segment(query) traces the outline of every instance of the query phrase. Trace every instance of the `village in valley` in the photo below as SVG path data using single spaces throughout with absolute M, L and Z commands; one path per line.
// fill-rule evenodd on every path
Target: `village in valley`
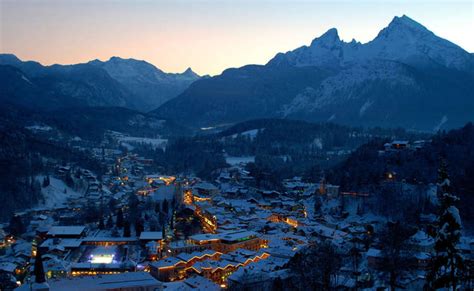
M 77 147 L 87 151 L 108 170 L 101 176 L 74 163 L 63 164 L 58 161 L 45 161 L 49 166 L 43 175 L 38 177 L 44 199 L 37 207 L 17 212 L 0 230 L 0 274 L 5 287 L 20 290 L 247 290 L 286 290 L 295 286 L 295 277 L 310 280 L 318 277 L 321 269 L 327 273 L 330 286 L 340 290 L 370 290 L 387 287 L 394 272 L 398 283 L 411 290 L 422 289 L 435 241 L 430 233 L 437 218 L 434 214 L 420 214 L 417 228 L 411 231 L 401 252 L 411 251 L 405 266 L 410 272 L 387 269 L 385 239 L 397 240 L 399 227 L 388 218 L 370 212 L 371 192 L 344 192 L 321 174 L 320 182 L 309 182 L 300 177 L 282 180 L 283 192 L 256 187 L 255 179 L 245 168 L 251 157 L 228 157 L 228 167 L 219 169 L 214 180 L 205 180 L 193 175 L 157 172 L 153 160 L 133 152 L 134 144 L 115 135 L 114 141 L 90 148 L 83 144 Z M 394 141 L 379 149 L 378 155 L 387 155 L 401 151 L 417 151 L 425 142 Z M 474 239 L 461 236 L 459 247 L 466 263 L 473 262 Z M 396 179 L 396 172 L 387 172 L 385 183 L 391 187 L 414 188 L 410 183 Z M 433 184 L 417 198 L 421 201 L 436 199 L 438 186 Z M 379 235 L 387 229 L 392 229 L 384 238 Z M 405 257 L 396 253 L 397 259 Z

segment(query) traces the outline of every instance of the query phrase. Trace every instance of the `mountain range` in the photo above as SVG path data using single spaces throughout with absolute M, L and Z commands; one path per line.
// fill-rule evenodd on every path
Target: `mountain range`
M 401 127 L 409 129 L 429 131 L 458 127 L 474 119 L 474 56 L 455 44 L 437 36 L 422 25 L 405 15 L 393 19 L 372 41 L 363 44 L 354 40 L 348 43 L 341 40 L 336 29 L 332 28 L 306 46 L 284 53 L 279 53 L 265 65 L 248 65 L 238 68 L 227 69 L 220 75 L 212 77 L 200 77 L 190 69 L 180 74 L 167 73 L 144 61 L 114 57 L 106 61 L 96 60 L 81 64 L 44 66 L 35 61 L 23 61 L 10 54 L 0 54 L 0 102 L 42 112 L 57 112 L 66 108 L 109 107 L 123 107 L 131 110 L 127 114 L 145 116 L 154 120 L 165 120 L 191 128 L 216 127 L 254 119 L 269 118 L 298 119 L 313 122 L 329 121 L 342 124 L 362 126 Z M 121 118 L 110 113 L 108 118 Z M 99 114 L 96 110 L 86 114 Z
M 372 41 L 364 44 L 355 41 L 345 42 L 340 39 L 337 30 L 333 28 L 314 40 L 310 44 L 285 53 L 279 53 L 265 65 L 250 65 L 235 69 L 225 70 L 221 75 L 196 81 L 186 90 L 175 98 L 168 101 L 151 113 L 195 126 L 209 127 L 258 118 L 288 118 L 312 121 L 331 121 L 344 124 L 369 126 L 402 127 L 419 130 L 434 130 L 459 126 L 474 118 L 474 56 L 458 46 L 437 36 L 419 23 L 404 15 L 393 19 Z
M 44 66 L 37 62 L 31 61 L 22 61 L 12 54 L 0 54 L 0 73 L 2 89 L 0 95 L 1 101 L 38 109 L 51 110 L 61 108 L 81 106 L 118 106 L 141 111 L 150 111 L 185 90 L 189 85 L 200 77 L 190 69 L 181 74 L 166 73 L 144 61 L 114 57 L 105 62 L 97 60 L 82 64 Z

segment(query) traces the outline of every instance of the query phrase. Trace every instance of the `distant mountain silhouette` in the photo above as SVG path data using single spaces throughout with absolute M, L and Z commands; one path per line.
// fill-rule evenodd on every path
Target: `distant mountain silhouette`
M 114 57 L 105 62 L 97 60 L 84 64 L 43 66 L 37 62 L 31 61 L 23 62 L 15 56 L 10 54 L 0 54 L 0 62 L 3 86 L 0 100 L 14 103 L 29 107 L 47 109 L 75 106 L 116 106 L 125 107 L 142 111 L 149 111 L 159 105 L 182 92 L 193 82 L 200 77 L 189 69 L 181 74 L 171 74 L 165 73 L 147 62 L 130 59 L 123 59 Z M 34 94 L 29 91 L 34 90 Z

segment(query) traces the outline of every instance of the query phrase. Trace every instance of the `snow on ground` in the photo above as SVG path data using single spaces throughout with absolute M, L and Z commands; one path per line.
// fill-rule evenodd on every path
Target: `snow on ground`
M 433 132 L 435 132 L 439 131 L 448 120 L 447 116 L 445 114 L 441 119 L 439 123 L 439 124 L 436 125 L 433 130 L 435 131 Z
M 313 143 L 312 143 L 316 148 L 320 149 L 324 148 L 323 147 L 322 139 L 318 137 L 316 137 L 313 141 Z
M 257 135 L 260 129 L 253 129 L 251 130 L 245 131 L 237 134 L 233 134 L 232 137 L 235 138 L 239 135 L 246 136 L 253 140 Z
M 34 84 L 26 77 L 27 76 L 22 75 L 21 74 L 21 78 L 25 81 L 32 85 Z
M 367 110 L 371 107 L 374 102 L 370 100 L 367 100 L 361 107 L 359 113 L 360 116 L 363 116 Z
M 171 202 L 174 196 L 176 189 L 175 185 L 171 184 L 172 185 L 165 186 L 161 186 L 156 190 L 153 192 L 152 196 L 154 200 L 154 201 L 158 201 L 162 202 L 162 201 L 166 200 L 169 202 Z
M 240 165 L 244 165 L 253 162 L 255 162 L 255 156 L 236 157 L 235 157 L 230 156 L 226 157 L 226 163 L 232 166 Z
M 41 189 L 44 199 L 44 203 L 41 203 L 37 206 L 40 208 L 52 208 L 65 206 L 68 198 L 78 198 L 84 195 L 82 193 L 77 191 L 69 187 L 61 180 L 50 176 L 50 185 L 45 188 Z M 42 183 L 44 176 L 38 176 L 37 179 L 40 183 Z M 63 192 L 66 188 L 66 193 Z
M 154 147 L 155 148 L 160 148 L 165 149 L 166 146 L 168 141 L 167 139 L 155 138 L 135 137 L 125 136 L 127 137 L 121 137 L 120 136 L 119 141 L 121 144 L 126 146 L 127 143 L 128 145 L 135 144 L 148 144 Z
M 45 125 L 34 125 L 25 127 L 27 129 L 33 131 L 48 131 L 52 130 L 52 127 Z
M 125 142 L 121 142 L 121 146 L 125 147 L 128 151 L 132 151 L 136 148 L 130 144 Z

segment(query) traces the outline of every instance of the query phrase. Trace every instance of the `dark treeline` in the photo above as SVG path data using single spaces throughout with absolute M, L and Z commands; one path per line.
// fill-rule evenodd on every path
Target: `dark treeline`
M 225 150 L 228 154 L 237 156 L 244 155 L 255 156 L 255 164 L 248 164 L 248 169 L 255 178 L 258 185 L 267 188 L 281 189 L 281 179 L 302 176 L 309 181 L 319 181 L 322 171 L 331 168 L 344 160 L 352 150 L 376 138 L 384 138 L 388 140 L 399 138 L 411 140 L 428 137 L 429 135 L 421 133 L 414 133 L 408 132 L 403 129 L 392 129 L 351 127 L 329 123 L 309 123 L 304 121 L 281 119 L 261 119 L 240 123 L 218 134 Z M 248 135 L 253 129 L 254 136 Z
M 310 180 L 320 179 L 321 170 L 329 168 L 344 160 L 352 150 L 376 137 L 383 137 L 388 139 L 403 138 L 412 140 L 428 136 L 426 134 L 410 133 L 402 129 L 385 129 L 375 128 L 371 129 L 355 128 L 329 123 L 310 123 L 296 120 L 276 119 L 260 119 L 237 124 L 217 134 L 200 135 L 192 137 L 177 138 L 170 141 L 165 151 L 144 146 L 135 150 L 140 154 L 153 157 L 157 165 L 163 170 L 174 173 L 185 172 L 192 172 L 203 178 L 208 178 L 215 170 L 225 166 L 224 153 L 230 156 L 255 156 L 255 163 L 248 164 L 248 169 L 257 182 L 258 186 L 277 189 L 281 188 L 281 180 L 295 176 L 304 176 Z
M 13 123 L 18 127 L 27 126 L 34 124 L 45 124 L 53 128 L 53 131 L 67 137 L 79 137 L 84 140 L 92 142 L 101 142 L 106 131 L 115 131 L 136 136 L 156 137 L 157 135 L 166 137 L 189 136 L 193 131 L 183 126 L 177 124 L 169 120 L 163 120 L 148 114 L 121 107 L 75 107 L 44 111 L 27 108 L 8 103 L 4 103 L 0 109 L 0 122 Z
M 190 130 L 171 121 L 162 120 L 147 114 L 124 108 L 118 107 L 80 107 L 78 108 L 68 108 L 55 111 L 50 114 L 43 114 L 42 119 L 45 123 L 53 125 L 63 132 L 83 138 L 98 141 L 102 139 L 105 132 L 111 130 L 135 136 L 140 136 L 155 137 L 158 131 L 161 136 L 173 136 L 190 135 Z
M 240 123 L 216 135 L 223 140 L 226 151 L 231 155 L 256 155 L 260 154 L 279 155 L 325 151 L 337 149 L 350 149 L 355 148 L 369 141 L 373 136 L 392 138 L 396 137 L 411 138 L 419 136 L 422 134 L 409 133 L 402 129 L 383 129 L 379 128 L 367 129 L 359 127 L 351 127 L 329 123 L 309 123 L 304 121 L 283 119 L 260 119 Z M 253 138 L 248 135 L 242 133 L 251 130 L 258 130 L 258 134 Z
M 460 209 L 465 219 L 471 221 L 474 217 L 474 211 L 471 206 L 474 201 L 474 156 L 474 125 L 470 123 L 461 128 L 447 132 L 441 132 L 434 136 L 431 142 L 426 144 L 423 148 L 416 150 L 404 150 L 380 154 L 378 152 L 384 148 L 385 139 L 376 139 L 356 150 L 348 159 L 327 172 L 327 178 L 332 183 L 340 185 L 343 191 L 375 191 L 383 181 L 387 180 L 387 174 L 391 173 L 396 181 L 405 181 L 411 184 L 420 184 L 425 185 L 436 182 L 441 157 L 447 161 L 453 192 L 461 198 Z
M 0 199 L 2 202 L 0 206 L 0 219 L 3 221 L 7 220 L 15 209 L 29 207 L 38 202 L 41 197 L 41 186 L 40 181 L 35 180 L 35 175 L 39 173 L 43 168 L 40 155 L 28 151 L 28 146 L 25 141 L 25 136 L 19 132 L 15 132 L 6 134 L 4 131 L 0 130 Z
M 216 139 L 202 136 L 200 137 L 184 137 L 175 139 L 170 141 L 165 150 L 159 149 L 152 149 L 151 147 L 143 146 L 136 149 L 136 152 L 145 156 L 153 158 L 157 169 L 170 173 L 193 173 L 202 178 L 210 178 L 215 170 L 226 166 L 225 159 L 223 153 L 223 146 Z

